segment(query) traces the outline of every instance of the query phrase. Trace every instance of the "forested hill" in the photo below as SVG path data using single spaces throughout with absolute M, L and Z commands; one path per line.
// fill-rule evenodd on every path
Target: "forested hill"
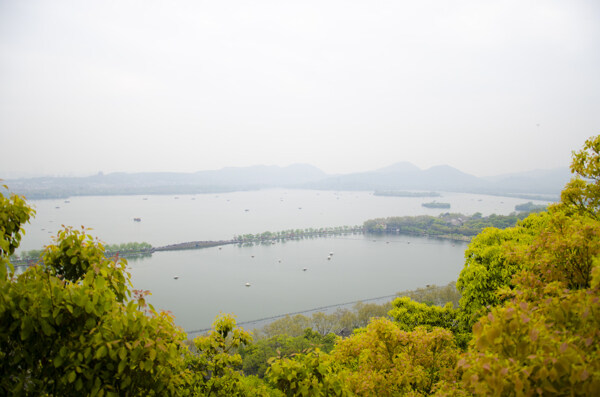
M 45 177 L 5 180 L 11 191 L 17 194 L 25 195 L 28 199 L 51 198 L 65 198 L 70 196 L 87 195 L 179 194 L 213 193 L 271 188 L 290 188 L 330 190 L 384 191 L 419 190 L 460 192 L 504 195 L 525 194 L 536 194 L 549 195 L 551 200 L 557 199 L 560 191 L 569 179 L 569 170 L 565 168 L 497 176 L 492 178 L 481 178 L 467 174 L 447 165 L 438 166 L 423 170 L 409 163 L 398 163 L 391 166 L 367 172 L 338 175 L 329 175 L 314 166 L 303 164 L 297 164 L 284 167 L 273 166 L 229 167 L 218 170 L 183 173 L 164 172 L 160 173 L 122 173 L 98 174 L 86 177 Z

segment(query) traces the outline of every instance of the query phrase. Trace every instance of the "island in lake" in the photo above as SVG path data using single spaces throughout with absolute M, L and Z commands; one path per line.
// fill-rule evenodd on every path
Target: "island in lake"
M 450 203 L 444 203 L 433 201 L 434 202 L 424 203 L 420 204 L 424 207 L 429 208 L 444 208 L 446 209 L 451 207 Z

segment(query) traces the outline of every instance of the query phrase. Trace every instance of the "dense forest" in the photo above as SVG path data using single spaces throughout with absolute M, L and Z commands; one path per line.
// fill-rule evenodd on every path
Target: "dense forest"
M 106 257 L 104 248 L 82 230 L 66 228 L 58 233 L 55 243 L 45 248 L 41 263 L 16 276 L 9 258 L 20 243 L 23 227 L 36 212 L 18 195 L 0 196 L 0 390 L 1 395 L 80 395 L 103 396 L 141 395 L 180 396 L 410 396 L 600 395 L 600 156 L 600 135 L 587 140 L 582 150 L 573 154 L 571 169 L 575 176 L 562 190 L 561 201 L 544 211 L 512 220 L 498 218 L 495 225 L 487 218 L 465 219 L 458 228 L 473 220 L 481 229 L 465 251 L 465 265 L 455 285 L 460 295 L 457 307 L 451 302 L 419 301 L 408 296 L 396 298 L 383 313 L 375 313 L 345 337 L 333 335 L 325 320 L 319 324 L 319 318 L 261 335 L 254 336 L 237 326 L 231 315 L 218 316 L 211 331 L 190 341 L 168 313 L 158 312 L 145 301 L 148 291 L 132 290 L 125 259 Z M 381 230 L 398 229 L 402 222 L 373 223 Z M 444 218 L 423 218 L 422 222 L 445 223 Z

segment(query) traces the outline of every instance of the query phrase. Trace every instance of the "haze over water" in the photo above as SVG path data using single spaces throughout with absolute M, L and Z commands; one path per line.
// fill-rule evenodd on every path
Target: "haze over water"
M 37 249 L 48 243 L 62 224 L 69 226 L 92 228 L 91 234 L 108 243 L 118 243 L 134 241 L 145 241 L 155 246 L 187 241 L 206 240 L 227 240 L 238 234 L 272 232 L 290 229 L 361 225 L 365 220 L 380 217 L 414 215 L 437 215 L 444 212 L 471 214 L 479 212 L 485 216 L 493 213 L 506 214 L 514 211 L 515 205 L 532 200 L 492 196 L 458 193 L 442 193 L 442 197 L 431 198 L 387 197 L 375 196 L 369 192 L 344 192 L 272 189 L 218 194 L 144 196 L 116 196 L 74 197 L 67 200 L 31 200 L 37 211 L 36 216 L 26 228 L 26 234 L 20 246 L 21 250 Z M 434 200 L 451 203 L 451 209 L 427 209 L 420 204 Z M 133 222 L 134 217 L 142 218 L 141 223 Z
M 208 327 L 219 312 L 235 313 L 239 321 L 247 321 L 324 306 L 390 295 L 429 284 L 443 285 L 456 279 L 463 266 L 465 243 L 401 235 L 368 236 L 349 235 L 246 247 L 230 245 L 197 250 L 155 253 L 149 258 L 129 261 L 134 288 L 153 291 L 149 301 L 157 308 L 173 312 L 177 324 L 189 331 Z M 378 197 L 366 192 L 338 192 L 276 189 L 270 190 L 201 195 L 74 197 L 68 200 L 32 200 L 37 216 L 27 227 L 21 250 L 36 249 L 48 243 L 61 225 L 91 227 L 90 233 L 108 243 L 137 242 L 145 241 L 157 246 L 187 241 L 206 240 L 227 240 L 238 234 L 362 224 L 368 218 L 426 214 L 437 215 L 444 212 L 509 214 L 515 205 L 529 200 L 446 192 L 434 200 L 451 203 L 451 210 L 430 209 L 420 206 L 433 198 Z M 142 222 L 133 222 L 134 217 L 140 217 Z

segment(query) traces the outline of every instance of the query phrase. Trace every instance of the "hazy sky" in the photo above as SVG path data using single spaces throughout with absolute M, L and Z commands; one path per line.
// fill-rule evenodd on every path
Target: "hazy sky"
M 445 163 L 478 176 L 569 165 L 571 151 L 580 148 L 586 138 L 600 133 L 600 1 L 528 0 L 296 1 L 150 1 L 36 1 L 0 0 L 0 178 L 36 174 L 75 175 L 119 171 L 194 171 L 228 166 L 312 164 L 330 173 L 344 173 L 380 168 L 399 161 L 409 161 L 422 168 Z

